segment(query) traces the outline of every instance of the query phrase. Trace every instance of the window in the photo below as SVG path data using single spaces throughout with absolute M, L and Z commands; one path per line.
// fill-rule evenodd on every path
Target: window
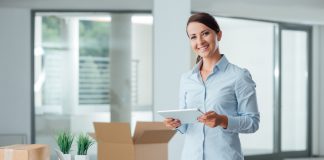
M 120 13 L 64 12 L 36 12 L 34 16 L 34 81 L 35 135 L 36 143 L 45 143 L 50 145 L 52 149 L 57 148 L 54 138 L 57 132 L 63 130 L 69 131 L 75 134 L 81 133 L 94 132 L 93 121 L 107 122 L 114 121 L 130 121 L 134 130 L 135 121 L 152 121 L 152 30 L 153 18 L 150 14 Z M 95 159 L 96 144 L 90 150 L 91 159 Z

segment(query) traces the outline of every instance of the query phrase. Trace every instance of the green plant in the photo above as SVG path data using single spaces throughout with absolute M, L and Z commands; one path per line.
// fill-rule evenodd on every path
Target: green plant
M 57 136 L 56 141 L 60 149 L 63 154 L 69 154 L 71 149 L 72 144 L 74 139 L 74 135 L 71 134 L 71 133 L 64 131 L 60 132 L 59 132 Z
M 94 142 L 87 134 L 82 134 L 82 133 L 78 136 L 77 140 L 77 144 L 78 148 L 77 155 L 87 155 L 87 152 L 90 147 L 91 146 L 95 143 Z

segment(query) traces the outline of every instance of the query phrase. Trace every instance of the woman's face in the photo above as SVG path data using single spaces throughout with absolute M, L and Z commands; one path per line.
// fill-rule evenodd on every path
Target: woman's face
M 221 37 L 221 32 L 216 33 L 215 31 L 203 24 L 198 22 L 192 22 L 188 24 L 187 28 L 187 32 L 189 37 L 192 50 L 197 54 L 203 58 L 208 58 L 212 56 L 216 53 L 216 51 L 218 48 L 218 41 L 220 41 Z

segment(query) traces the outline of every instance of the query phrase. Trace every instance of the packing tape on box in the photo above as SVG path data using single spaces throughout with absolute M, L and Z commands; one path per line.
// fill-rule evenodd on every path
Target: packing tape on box
M 12 160 L 13 155 L 13 151 L 15 150 L 12 149 L 4 149 L 4 160 Z

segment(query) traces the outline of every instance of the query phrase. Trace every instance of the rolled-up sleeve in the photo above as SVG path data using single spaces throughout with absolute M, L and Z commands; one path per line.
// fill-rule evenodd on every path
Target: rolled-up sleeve
M 179 94 L 179 108 L 181 109 L 185 109 L 186 107 L 186 92 L 184 86 L 185 75 L 183 74 L 181 77 L 180 81 Z M 176 127 L 177 131 L 178 131 L 183 134 L 186 132 L 187 128 L 187 124 L 182 124 L 182 125 L 177 128 Z
M 239 133 L 253 133 L 257 131 L 259 127 L 260 118 L 260 114 L 259 114 L 256 95 L 256 91 L 255 88 L 256 86 L 248 70 L 244 69 L 240 76 L 238 78 L 235 83 L 235 94 L 237 99 L 238 109 L 237 107 L 238 112 L 238 116 L 228 116 L 228 125 L 226 129 L 225 130 L 227 131 Z

